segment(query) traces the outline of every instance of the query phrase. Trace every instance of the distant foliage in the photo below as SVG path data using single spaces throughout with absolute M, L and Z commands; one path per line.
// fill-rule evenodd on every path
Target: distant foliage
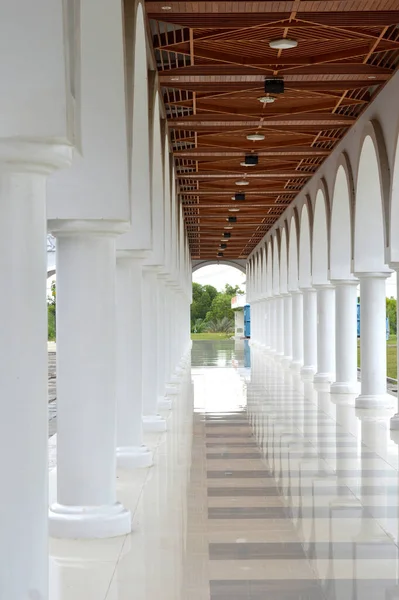
M 226 316 L 221 319 L 208 322 L 207 327 L 207 332 L 214 333 L 224 333 L 227 335 L 234 333 L 234 321 Z
M 397 335 L 397 300 L 392 297 L 390 298 L 386 298 L 386 313 L 389 320 L 390 332 L 391 335 Z
M 55 341 L 56 337 L 56 286 L 55 281 L 51 287 L 51 296 L 47 299 L 48 319 L 48 341 Z
M 231 308 L 231 299 L 238 294 L 245 293 L 237 286 L 232 286 L 227 283 L 223 292 L 218 292 L 213 286 L 209 285 L 203 286 L 197 283 L 193 283 L 193 299 L 191 307 L 191 329 L 192 333 L 199 333 L 212 331 L 208 328 L 219 324 L 225 318 L 233 324 L 229 331 L 234 332 L 234 312 Z M 217 329 L 212 332 L 219 332 L 223 330 Z

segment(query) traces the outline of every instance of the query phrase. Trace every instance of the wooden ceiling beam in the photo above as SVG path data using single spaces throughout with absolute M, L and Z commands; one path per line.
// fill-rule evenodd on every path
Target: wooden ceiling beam
M 175 82 L 171 82 L 163 75 L 159 76 L 161 85 L 167 88 L 183 90 L 191 92 L 193 91 L 219 93 L 224 92 L 228 93 L 237 92 L 244 92 L 263 93 L 263 81 L 234 81 L 226 79 L 218 81 L 204 78 L 196 81 L 186 81 L 181 78 Z M 369 79 L 351 79 L 319 80 L 308 80 L 304 79 L 298 80 L 285 80 L 285 86 L 286 90 L 296 91 L 318 91 L 325 92 L 330 90 L 335 92 L 365 88 L 369 88 L 372 85 L 376 85 L 375 81 L 371 83 Z
M 306 75 L 326 74 L 345 75 L 392 75 L 392 69 L 360 63 L 332 62 L 322 63 L 315 65 L 309 64 L 303 59 L 303 64 L 292 67 L 288 69 L 282 68 L 278 69 L 281 75 L 287 74 Z M 217 65 L 211 64 L 197 64 L 173 68 L 161 72 L 169 77 L 214 76 L 222 75 L 237 76 L 259 75 L 259 69 L 251 66 L 252 65 L 224 64 Z
M 253 149 L 259 157 L 286 156 L 301 156 L 305 155 L 312 156 L 326 156 L 329 154 L 329 150 L 315 147 L 299 146 L 292 145 L 292 140 L 290 144 L 283 148 L 265 149 Z M 227 157 L 243 156 L 247 153 L 244 149 L 234 150 L 218 150 L 211 148 L 202 147 L 200 148 L 194 148 L 190 150 L 178 151 L 173 152 L 174 156 L 179 158 L 204 157 L 211 155 L 215 157 Z
M 193 179 L 197 180 L 204 179 L 236 179 L 238 180 L 244 178 L 244 174 L 241 172 L 220 174 L 211 172 L 200 172 L 198 173 L 190 173 L 179 175 L 178 174 L 177 179 Z M 311 177 L 312 173 L 300 171 L 286 171 L 276 172 L 266 171 L 268 172 L 256 173 L 252 173 L 248 172 L 245 177 L 245 179 L 263 179 L 287 177 L 287 178 L 296 177 Z

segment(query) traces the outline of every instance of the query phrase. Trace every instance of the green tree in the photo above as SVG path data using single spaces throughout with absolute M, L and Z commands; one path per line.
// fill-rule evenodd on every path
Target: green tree
M 389 320 L 390 334 L 397 334 L 397 300 L 392 297 L 390 298 L 386 298 L 386 313 Z
M 239 294 L 243 294 L 244 292 L 240 289 L 239 285 L 233 286 L 229 285 L 231 284 L 226 284 L 225 287 L 224 293 L 233 297 Z
M 48 299 L 47 303 L 48 313 L 48 339 L 53 342 L 56 338 L 56 285 L 54 281 L 51 286 L 51 295 Z
M 211 307 L 206 316 L 206 321 L 219 321 L 226 317 L 229 319 L 234 320 L 234 312 L 231 308 L 231 300 L 232 296 L 224 293 L 220 293 L 213 299 Z
M 193 283 L 193 298 L 191 306 L 191 330 L 193 331 L 198 320 L 204 321 L 207 313 L 211 307 L 213 299 L 217 296 L 218 293 L 215 287 L 209 285 L 203 286 L 197 283 Z

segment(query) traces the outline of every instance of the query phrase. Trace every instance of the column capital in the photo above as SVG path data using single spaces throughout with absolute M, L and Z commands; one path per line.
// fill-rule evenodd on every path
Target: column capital
M 316 290 L 314 286 L 299 286 L 299 291 L 303 293 L 306 292 L 315 292 L 316 294 Z
M 96 219 L 52 219 L 48 221 L 48 230 L 56 237 L 75 235 L 80 235 L 84 236 L 89 234 L 115 237 L 127 232 L 130 227 L 129 223 L 122 221 L 116 221 Z
M 116 252 L 116 260 L 120 259 L 121 260 L 126 259 L 145 260 L 148 256 L 148 252 L 144 250 L 126 250 L 128 249 L 121 250 L 117 249 Z
M 289 294 L 293 295 L 302 294 L 303 292 L 303 290 L 298 288 L 297 289 L 291 290 L 289 290 Z
M 73 155 L 73 147 L 67 144 L 60 143 L 46 142 L 39 140 L 34 140 L 0 139 L 0 162 L 2 171 L 17 172 L 33 172 L 45 174 L 50 174 L 57 170 L 71 166 Z
M 386 270 L 388 271 L 368 272 L 357 272 L 353 274 L 359 279 L 373 278 L 376 279 L 386 279 L 392 275 L 392 271 L 390 270 Z
M 334 289 L 335 286 L 330 282 L 326 283 L 320 284 L 313 284 L 313 288 L 317 291 L 317 290 L 330 289 Z
M 353 278 L 349 278 L 347 279 L 331 279 L 331 284 L 336 287 L 339 286 L 348 285 L 356 286 L 360 285 L 358 279 Z

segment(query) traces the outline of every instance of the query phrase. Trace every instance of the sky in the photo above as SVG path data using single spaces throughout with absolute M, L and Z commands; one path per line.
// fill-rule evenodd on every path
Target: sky
M 222 291 L 227 283 L 233 286 L 239 285 L 242 290 L 245 291 L 245 287 L 246 275 L 234 267 L 221 265 L 209 265 L 200 269 L 193 273 L 193 281 L 202 285 L 213 285 L 218 291 Z

